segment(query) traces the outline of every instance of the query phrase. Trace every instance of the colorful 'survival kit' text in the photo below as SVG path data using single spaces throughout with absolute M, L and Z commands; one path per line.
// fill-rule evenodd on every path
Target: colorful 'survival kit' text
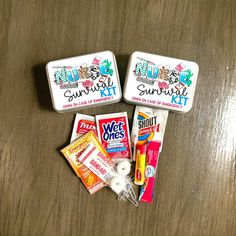
M 198 73 L 199 67 L 195 62 L 188 61 L 179 59 L 141 52 L 134 52 L 130 58 L 129 65 L 127 71 L 123 94 L 124 99 L 128 102 L 138 105 L 164 109 L 181 112 L 188 112 L 192 107 Z

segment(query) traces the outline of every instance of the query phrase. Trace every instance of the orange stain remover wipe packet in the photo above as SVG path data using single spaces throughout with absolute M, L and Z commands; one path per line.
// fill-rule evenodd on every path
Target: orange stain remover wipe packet
M 98 177 L 98 176 L 91 171 L 83 164 L 78 160 L 81 154 L 85 151 L 87 146 L 91 143 L 93 143 L 96 147 L 100 149 L 99 144 L 97 141 L 96 135 L 91 131 L 77 139 L 73 142 L 61 150 L 61 151 L 67 160 L 70 164 L 77 175 L 81 180 L 91 195 L 107 185 Z

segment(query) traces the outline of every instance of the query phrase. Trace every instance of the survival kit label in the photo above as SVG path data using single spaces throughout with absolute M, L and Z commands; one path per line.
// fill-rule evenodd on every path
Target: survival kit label
M 170 110 L 174 110 L 182 112 L 186 112 L 191 109 L 194 95 L 198 72 L 198 65 L 194 62 L 186 61 L 178 59 L 140 52 L 136 52 L 132 54 L 126 78 L 124 90 L 124 98 L 129 102 L 150 106 L 154 107 L 158 107 Z
M 109 51 L 105 51 L 103 52 L 70 58 L 49 62 L 46 67 L 51 95 L 54 108 L 58 111 L 61 112 L 68 110 L 74 110 L 92 106 L 101 105 L 118 102 L 121 98 L 121 93 L 119 77 L 116 64 L 116 61 L 113 53 Z

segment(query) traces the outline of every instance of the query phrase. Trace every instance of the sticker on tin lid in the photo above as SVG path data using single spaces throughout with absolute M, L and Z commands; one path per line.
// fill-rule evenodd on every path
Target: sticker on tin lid
M 72 133 L 70 142 L 71 142 L 78 138 L 84 134 L 92 130 L 96 135 L 97 133 L 97 131 L 95 121 L 95 117 L 87 115 L 77 113 L 75 117 L 75 119 Z
M 129 65 L 127 71 L 123 94 L 124 98 L 127 102 L 157 108 L 161 108 L 181 112 L 188 112 L 192 107 L 199 67 L 195 62 L 188 61 L 141 52 L 134 52 L 130 58 Z
M 105 51 L 96 53 L 80 56 L 47 62 L 46 69 L 51 96 L 54 109 L 59 112 L 63 112 L 98 106 L 115 103 L 119 102 L 122 96 L 119 77 L 115 57 L 111 51 Z
M 113 161 L 119 161 L 122 159 L 131 159 L 131 145 L 130 140 L 129 127 L 127 115 L 127 112 L 123 112 L 119 113 L 114 113 L 110 114 L 98 115 L 96 117 L 97 130 L 98 134 L 98 138 L 109 154 Z

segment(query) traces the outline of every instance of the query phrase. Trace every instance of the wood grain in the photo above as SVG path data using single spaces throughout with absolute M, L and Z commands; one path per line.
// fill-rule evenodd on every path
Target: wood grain
M 215 235 L 236 235 L 236 81 L 236 1 L 193 1 L 189 0 L 177 1 L 130 1 L 80 1 L 2 0 L 0 4 L 0 21 L 1 25 L 0 42 L 1 49 L 0 58 L 0 182 L 0 236 L 23 235 L 118 235 Z M 58 151 L 68 143 L 72 127 L 74 113 L 58 114 L 52 109 L 44 66 L 50 60 L 104 50 L 112 50 L 117 57 L 120 76 L 123 83 L 129 56 L 132 52 L 138 50 L 195 61 L 200 65 L 200 72 L 193 109 L 187 114 L 170 113 L 168 121 L 163 150 L 159 164 L 154 203 L 150 205 L 141 204 L 137 209 L 125 202 L 117 202 L 114 194 L 106 188 L 91 197 Z M 135 107 L 121 102 L 115 105 L 83 110 L 85 114 L 98 114 L 119 111 L 127 111 L 131 122 Z

